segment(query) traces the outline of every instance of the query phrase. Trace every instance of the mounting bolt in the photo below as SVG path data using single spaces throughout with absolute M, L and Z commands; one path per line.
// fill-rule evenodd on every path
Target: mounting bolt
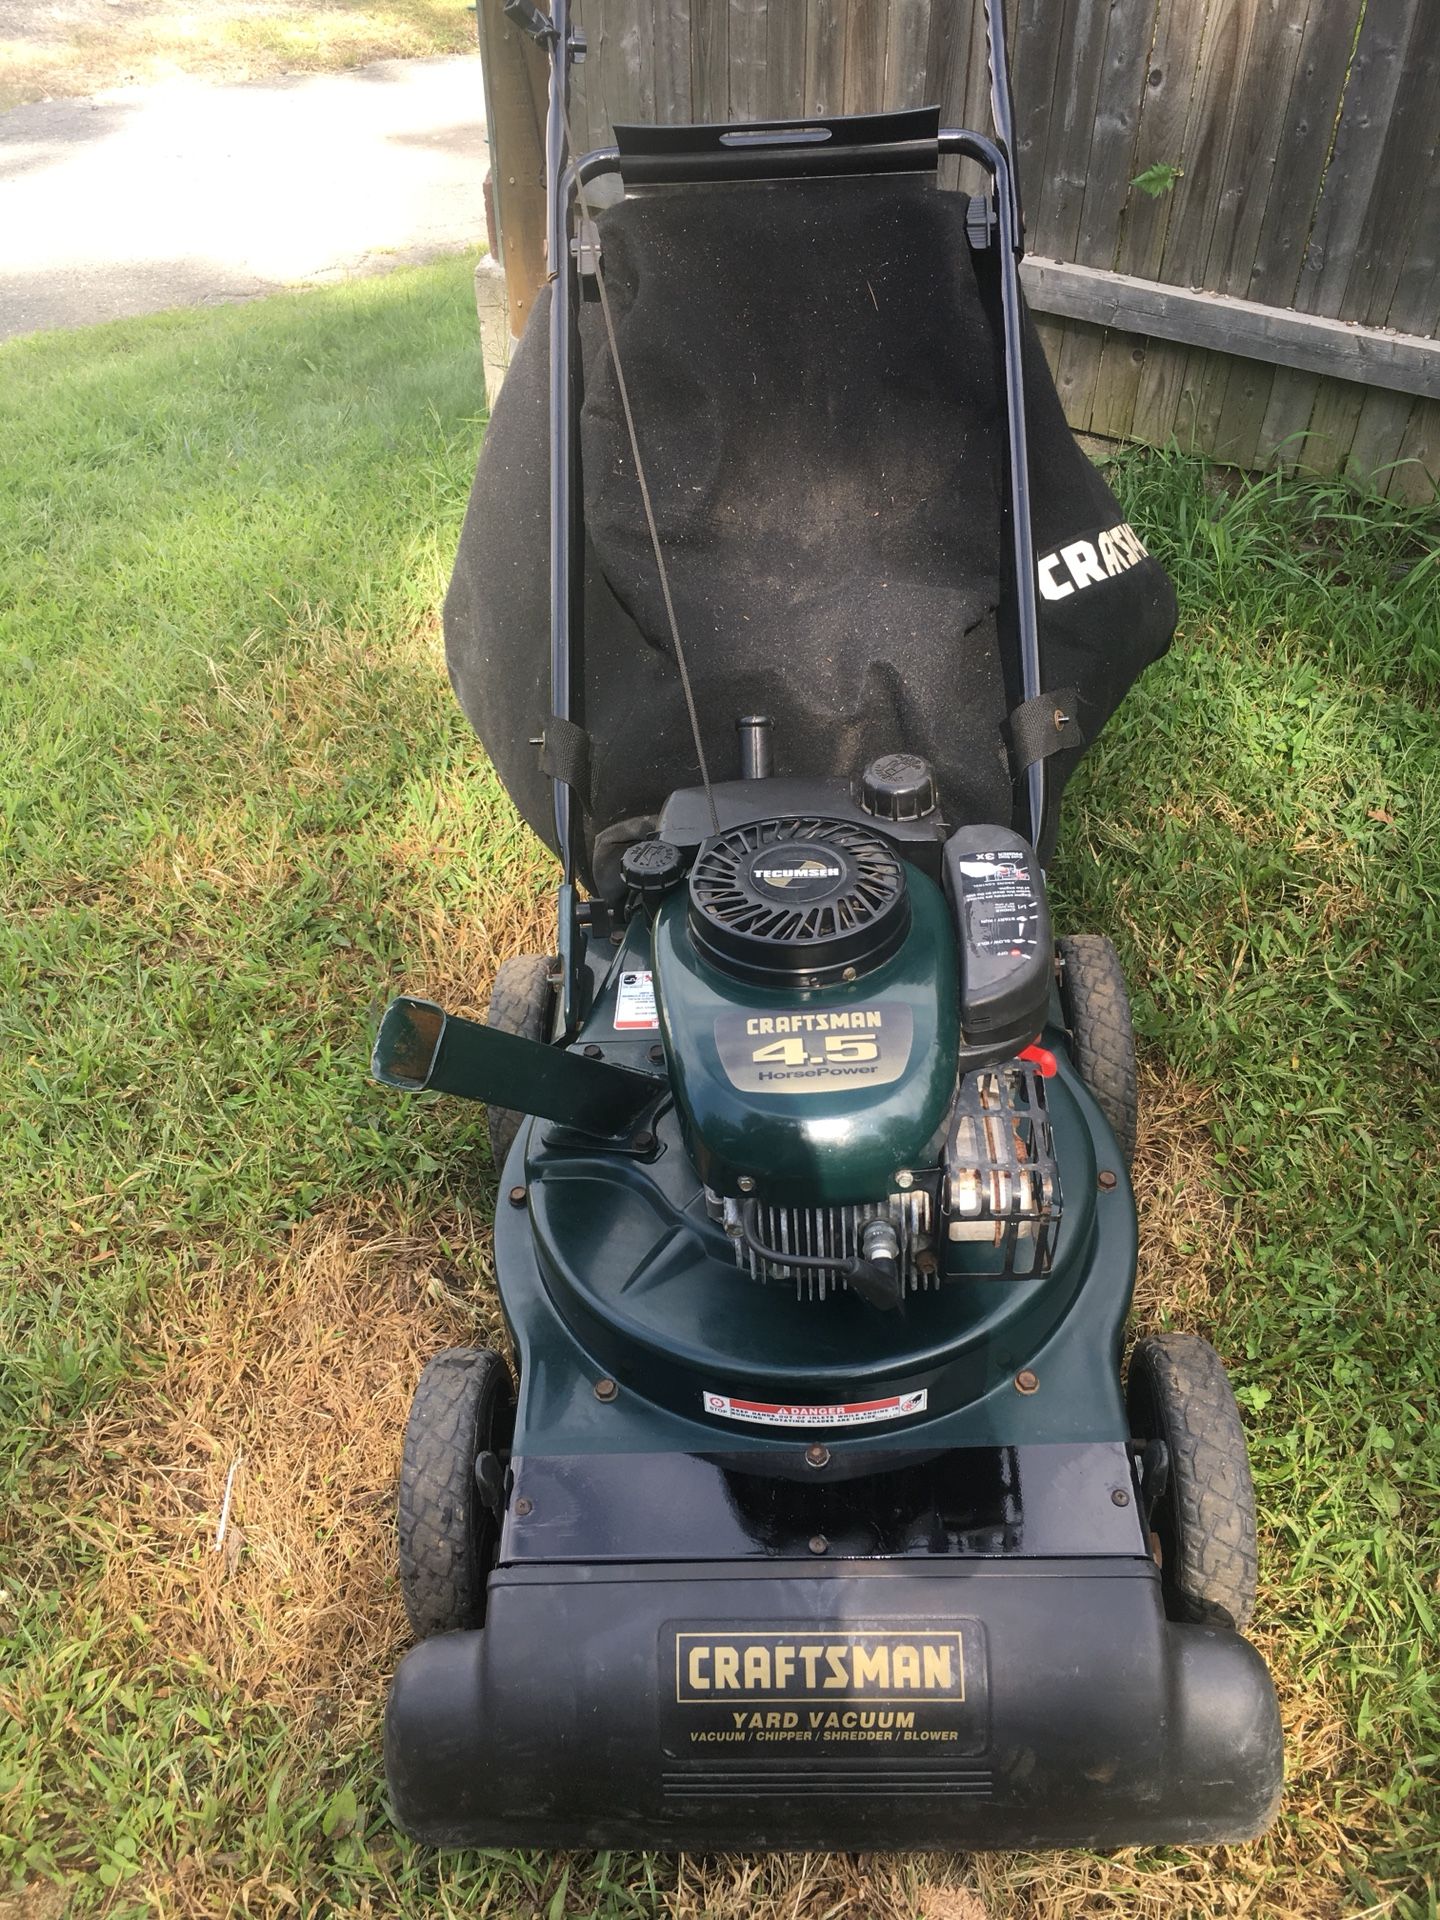
M 602 1048 L 597 1044 L 591 1043 L 585 1045 L 582 1050 L 584 1057 L 592 1059 L 602 1058 Z
M 521 1208 L 526 1205 L 528 1194 L 527 1188 L 523 1185 L 518 1185 L 510 1188 L 507 1196 L 509 1203 L 512 1207 Z
M 665 1057 L 663 1045 L 655 1044 L 648 1049 L 648 1057 L 651 1062 L 658 1064 L 663 1063 Z
M 852 966 L 846 966 L 842 972 L 842 980 L 849 982 L 853 981 L 857 976 L 856 969 Z
M 597 1400 L 604 1402 L 614 1401 L 618 1393 L 618 1386 L 615 1380 L 609 1377 L 602 1377 L 594 1383 L 594 1394 Z
M 1130 1494 L 1124 1488 L 1117 1488 L 1113 1489 L 1110 1497 L 1113 1505 L 1123 1508 L 1130 1504 Z
M 829 1464 L 831 1457 L 830 1450 L 822 1444 L 816 1443 L 808 1447 L 805 1454 L 806 1465 L 815 1469 L 822 1469 Z
M 1115 1189 L 1119 1178 L 1114 1171 L 1109 1169 L 1102 1169 L 1098 1176 L 1098 1184 L 1101 1189 L 1108 1192 Z
M 656 1137 L 653 1132 L 644 1129 L 634 1137 L 633 1145 L 637 1151 L 648 1152 L 656 1146 Z
M 1014 1384 L 1017 1391 L 1024 1395 L 1030 1395 L 1038 1391 L 1039 1385 L 1038 1376 L 1030 1369 L 1021 1370 L 1016 1376 Z
M 527 1517 L 533 1512 L 533 1501 L 527 1496 L 522 1496 L 514 1502 L 513 1511 L 516 1516 L 522 1518 Z
M 755 1188 L 755 1182 L 752 1176 L 745 1175 L 740 1177 L 737 1183 L 740 1191 L 747 1194 L 752 1193 Z
M 817 1534 L 810 1539 L 808 1546 L 811 1554 L 819 1556 L 828 1552 L 829 1543 L 825 1536 Z
M 907 1190 L 913 1186 L 915 1176 L 909 1169 L 901 1169 L 895 1176 L 895 1186 L 902 1190 Z

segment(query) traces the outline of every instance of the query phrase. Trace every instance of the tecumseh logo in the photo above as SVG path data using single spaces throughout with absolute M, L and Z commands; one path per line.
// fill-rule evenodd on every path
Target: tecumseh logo
M 797 881 L 842 877 L 842 869 L 836 865 L 829 864 L 816 857 L 808 857 L 800 861 L 786 866 L 755 868 L 753 872 L 754 878 L 782 886 L 787 886 Z
M 859 1701 L 872 1704 L 927 1700 L 965 1700 L 963 1642 L 959 1630 L 822 1631 L 811 1633 L 741 1631 L 733 1633 L 676 1633 L 676 1698 L 679 1703 L 705 1704 L 781 1702 L 793 1705 Z

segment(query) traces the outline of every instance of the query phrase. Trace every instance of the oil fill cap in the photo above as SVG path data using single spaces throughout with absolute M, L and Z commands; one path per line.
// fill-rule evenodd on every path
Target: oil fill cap
M 933 772 L 928 762 L 918 755 L 898 752 L 879 756 L 867 766 L 861 778 L 861 806 L 876 819 L 899 822 L 923 819 L 935 811 L 936 796 Z
M 633 843 L 626 848 L 621 860 L 621 876 L 627 888 L 637 893 L 643 901 L 656 902 L 683 878 L 687 866 L 682 850 L 665 840 L 652 838 Z

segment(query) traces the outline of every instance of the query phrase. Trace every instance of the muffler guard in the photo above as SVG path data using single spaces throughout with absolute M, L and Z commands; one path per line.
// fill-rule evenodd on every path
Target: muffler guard
M 897 1559 L 837 1564 L 574 1565 L 503 1569 L 491 1579 L 486 1627 L 427 1640 L 406 1655 L 392 1687 L 384 1733 L 389 1788 L 398 1823 L 416 1839 L 438 1846 L 639 1847 L 673 1850 L 1046 1848 L 1232 1842 L 1254 1837 L 1273 1817 L 1282 1784 L 1281 1730 L 1273 1688 L 1261 1657 L 1235 1632 L 1166 1621 L 1156 1571 L 1142 1560 L 1088 1560 L 1001 1564 L 976 1560 L 931 1571 Z

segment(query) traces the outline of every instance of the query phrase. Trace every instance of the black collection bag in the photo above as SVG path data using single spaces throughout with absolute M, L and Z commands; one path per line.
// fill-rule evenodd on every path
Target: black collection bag
M 993 254 L 967 244 L 966 199 L 920 176 L 642 191 L 599 216 L 605 278 L 713 778 L 736 775 L 736 716 L 772 715 L 776 773 L 855 776 L 874 755 L 904 748 L 932 761 L 948 819 L 1027 826 L 1022 772 L 1032 728 L 1009 723 L 1022 698 L 1012 620 L 998 290 Z M 698 768 L 599 307 L 581 306 L 585 393 L 581 424 L 585 544 L 582 722 L 591 742 L 584 881 L 613 892 L 619 848 L 648 829 L 669 792 L 698 782 Z M 456 693 L 522 815 L 553 846 L 552 798 L 533 743 L 549 721 L 547 297 L 540 299 L 518 347 L 486 435 L 445 608 L 446 653 Z M 1070 720 L 1050 761 L 1049 842 L 1064 781 L 1140 672 L 1167 648 L 1177 614 L 1171 582 L 1131 532 L 1103 478 L 1073 440 L 1028 318 L 1024 360 L 1043 686 Z

